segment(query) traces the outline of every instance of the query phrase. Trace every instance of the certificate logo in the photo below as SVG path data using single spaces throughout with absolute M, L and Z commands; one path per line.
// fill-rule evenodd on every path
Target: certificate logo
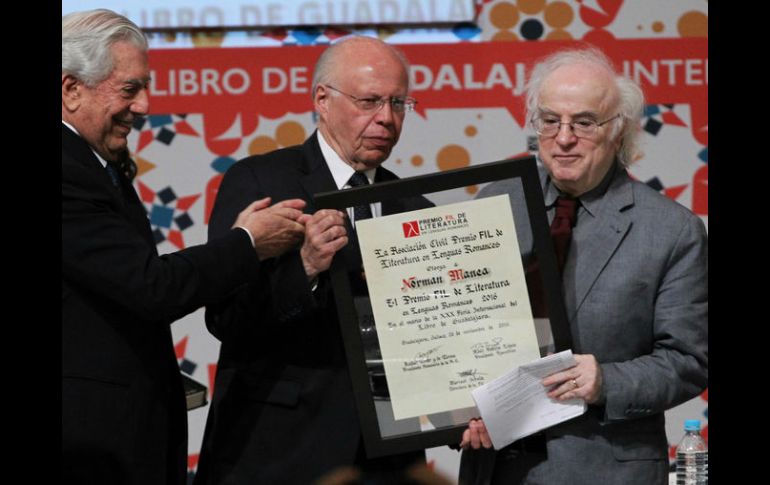
M 453 214 L 447 214 L 440 216 L 434 216 L 403 224 L 405 237 L 411 237 L 414 235 L 419 235 L 424 236 L 446 231 L 452 229 L 456 229 L 464 227 L 468 227 L 469 223 L 464 212 Z M 413 225 L 416 227 L 408 229 L 407 225 Z
M 405 238 L 415 237 L 420 235 L 420 230 L 419 226 L 418 221 L 414 220 L 416 221 L 411 221 L 403 223 L 402 226 Z

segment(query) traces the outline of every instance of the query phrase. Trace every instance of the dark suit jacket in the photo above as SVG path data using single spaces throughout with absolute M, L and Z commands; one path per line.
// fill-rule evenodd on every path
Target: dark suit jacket
M 128 179 L 121 178 L 122 194 L 112 183 L 108 174 L 83 139 L 62 124 L 62 389 L 63 477 L 65 483 L 185 484 L 186 472 L 186 407 L 169 325 L 174 320 L 207 303 L 220 299 L 258 273 L 259 263 L 247 235 L 241 230 L 226 231 L 220 240 L 159 257 L 145 211 Z
M 206 321 L 211 332 L 222 341 L 213 401 L 209 413 L 195 484 L 289 483 L 306 485 L 335 467 L 354 464 L 361 437 L 350 379 L 346 368 L 344 350 L 327 272 L 322 273 L 317 290 L 312 293 L 297 249 L 275 260 L 265 262 L 265 277 L 225 305 L 207 308 Z M 312 195 L 337 189 L 314 134 L 302 145 L 244 159 L 229 168 L 220 187 L 210 222 L 210 238 L 221 234 L 251 199 L 268 195 L 276 202 L 291 198 L 301 198 L 308 202 L 306 213 L 316 212 Z M 432 206 L 428 199 L 414 197 L 382 204 L 383 215 Z M 355 261 L 351 253 L 358 250 L 349 244 L 334 257 Z M 374 182 L 397 179 L 394 174 L 380 167 Z
M 667 483 L 668 456 L 664 411 L 698 395 L 708 385 L 708 239 L 703 222 L 689 210 L 632 178 L 619 166 L 611 176 L 606 192 L 592 208 L 599 223 L 595 231 L 581 240 L 573 240 L 568 254 L 575 262 L 565 266 L 563 281 L 565 305 L 573 339 L 573 353 L 594 354 L 600 365 L 603 378 L 603 403 L 589 406 L 586 414 L 545 430 L 548 459 L 529 470 L 517 470 L 525 479 L 520 482 L 507 478 L 503 483 L 663 485 Z M 461 476 L 468 485 L 488 484 L 491 467 L 490 453 L 464 452 Z M 521 200 L 520 185 L 507 179 L 489 185 L 478 194 L 479 198 L 508 193 L 512 200 Z M 512 206 L 517 223 L 527 221 L 527 214 L 518 205 Z M 543 170 L 540 178 L 544 186 L 549 182 Z

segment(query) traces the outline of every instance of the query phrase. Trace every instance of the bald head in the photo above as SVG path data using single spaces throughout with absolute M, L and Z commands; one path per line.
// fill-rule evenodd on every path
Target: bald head
M 396 48 L 374 38 L 356 36 L 344 39 L 328 48 L 321 56 L 316 65 L 312 87 L 314 107 L 318 117 L 318 132 L 343 161 L 358 171 L 376 168 L 387 159 L 399 138 L 405 115 L 405 103 L 407 99 L 409 81 L 408 64 L 405 58 Z
M 340 78 L 345 76 L 350 69 L 354 66 L 360 69 L 374 69 L 391 68 L 393 62 L 400 64 L 408 86 L 408 79 L 409 65 L 408 61 L 401 51 L 390 45 L 376 38 L 360 36 L 348 36 L 329 46 L 320 56 L 315 66 L 311 93 L 315 96 L 316 87 L 320 84 L 339 84 Z

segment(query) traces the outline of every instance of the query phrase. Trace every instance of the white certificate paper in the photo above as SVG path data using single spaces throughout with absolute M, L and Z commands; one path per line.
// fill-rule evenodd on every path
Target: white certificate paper
M 469 391 L 501 375 L 513 367 L 539 358 L 540 354 L 510 204 L 507 195 L 499 196 L 359 221 L 356 226 L 394 417 L 400 419 L 475 406 Z
M 577 365 L 570 349 L 515 368 L 504 375 L 472 391 L 473 397 L 484 421 L 494 447 L 498 450 L 519 439 L 584 413 L 586 409 L 585 401 L 581 399 L 574 399 L 566 401 L 556 401 L 546 396 L 547 390 L 540 381 L 548 375 Z

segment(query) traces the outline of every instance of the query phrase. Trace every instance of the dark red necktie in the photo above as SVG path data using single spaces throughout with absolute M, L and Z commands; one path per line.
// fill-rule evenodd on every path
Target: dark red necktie
M 550 233 L 553 241 L 557 264 L 560 275 L 562 274 L 572 235 L 572 227 L 574 226 L 576 218 L 577 200 L 569 198 L 558 197 L 556 201 L 555 210 L 555 214 L 550 227 Z
M 564 266 L 572 235 L 572 229 L 575 224 L 578 203 L 577 199 L 558 197 L 555 204 L 555 214 L 550 227 L 550 233 L 554 246 L 555 255 L 560 276 L 562 275 Z M 526 269 L 526 277 L 530 301 L 534 317 L 547 317 L 547 311 L 544 300 L 542 278 L 540 274 L 538 261 L 535 256 Z

